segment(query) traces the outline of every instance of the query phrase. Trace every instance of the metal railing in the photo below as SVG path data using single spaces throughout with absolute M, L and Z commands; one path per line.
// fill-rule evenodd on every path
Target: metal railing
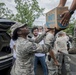
M 70 71 L 70 75 L 76 75 L 76 54 L 69 54 L 59 51 L 58 52 L 63 54 L 64 56 L 68 56 L 69 58 Z M 64 75 L 66 74 L 61 74 Z

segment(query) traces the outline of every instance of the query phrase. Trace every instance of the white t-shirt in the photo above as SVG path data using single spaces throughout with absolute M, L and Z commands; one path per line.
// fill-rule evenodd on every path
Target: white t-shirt
M 15 44 L 15 40 L 14 42 L 11 38 L 10 43 L 10 47 L 13 51 L 13 57 L 16 58 L 16 52 L 14 48 L 13 48 Z
M 45 53 L 35 53 L 35 56 L 40 57 L 45 56 Z M 40 45 L 44 44 L 44 40 L 43 40 L 39 43 Z M 32 39 L 36 40 L 35 39 L 37 38 L 33 36 Z

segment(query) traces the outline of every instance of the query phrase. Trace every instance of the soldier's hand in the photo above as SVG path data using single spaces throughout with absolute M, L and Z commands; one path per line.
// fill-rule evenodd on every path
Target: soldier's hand
M 69 11 L 65 11 L 65 13 L 64 11 L 60 17 L 62 18 L 60 23 L 64 26 L 65 25 L 69 24 L 69 19 L 70 21 L 71 16 Z
M 48 32 L 50 30 L 47 28 L 46 27 L 45 32 Z
M 55 59 L 54 63 L 56 66 L 60 66 L 59 62 L 56 60 Z

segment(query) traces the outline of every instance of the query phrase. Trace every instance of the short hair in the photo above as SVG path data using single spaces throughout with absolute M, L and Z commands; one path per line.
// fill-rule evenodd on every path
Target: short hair
M 39 26 L 38 29 L 43 29 L 43 27 L 41 26 Z
M 63 31 L 61 31 L 59 32 L 58 33 L 59 36 L 66 34 L 65 35 L 67 34 Z
M 31 32 L 33 33 L 34 30 L 39 28 L 36 26 L 32 28 Z

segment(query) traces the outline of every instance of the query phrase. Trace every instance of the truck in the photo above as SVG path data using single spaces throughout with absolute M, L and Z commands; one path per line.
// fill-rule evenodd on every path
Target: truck
M 9 45 L 11 37 L 8 33 L 9 32 L 7 32 L 12 25 L 16 23 L 14 21 L 3 18 L 0 18 L 0 71 L 4 69 L 8 68 L 12 66 L 12 62 L 13 56 L 11 49 Z

